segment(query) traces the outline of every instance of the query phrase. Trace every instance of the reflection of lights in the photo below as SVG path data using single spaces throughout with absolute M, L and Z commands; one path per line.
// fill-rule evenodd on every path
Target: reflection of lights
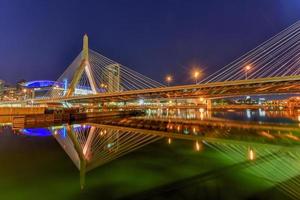
M 114 146 L 114 143 L 109 143 L 108 145 L 107 143 L 107 148 L 110 148 Z
M 183 132 L 185 134 L 189 134 L 189 131 L 186 127 Z
M 200 120 L 203 120 L 204 118 L 204 113 L 202 112 L 200 112 Z
M 180 126 L 178 125 L 177 127 L 177 131 L 180 131 Z
M 265 117 L 266 113 L 265 111 L 260 108 L 259 109 L 259 116 L 261 117 Z
M 264 131 L 260 131 L 262 132 L 259 132 L 259 134 L 270 139 L 274 139 L 275 137 L 269 133 L 269 130 L 268 132 Z
M 251 111 L 252 110 L 248 109 L 247 108 L 246 113 L 247 118 L 251 118 Z
M 168 138 L 168 144 L 171 144 L 172 143 L 172 139 L 170 138 Z
M 298 141 L 300 140 L 299 137 L 296 136 L 291 133 L 287 134 L 285 134 L 286 137 L 293 140 Z
M 199 111 L 201 113 L 205 112 L 204 111 L 204 108 L 200 108 Z
M 248 159 L 250 160 L 254 160 L 255 158 L 255 153 L 253 149 L 251 148 L 249 148 L 248 153 Z
M 198 141 L 198 139 L 195 143 L 195 147 L 196 151 L 200 151 L 201 149 L 201 145 Z
M 299 117 L 297 117 L 299 122 L 300 122 L 300 115 L 297 116 Z
M 52 134 L 50 130 L 46 128 L 27 128 L 25 129 L 21 129 L 20 132 L 25 135 L 30 136 L 35 136 L 40 137 L 51 136 Z
M 64 125 L 63 130 L 62 137 L 65 138 L 66 138 L 67 130 L 66 132 L 66 127 Z
M 137 102 L 139 102 L 139 105 L 143 105 L 144 104 L 144 100 L 142 99 L 141 99 Z
M 196 128 L 194 127 L 193 129 L 193 133 L 196 133 Z

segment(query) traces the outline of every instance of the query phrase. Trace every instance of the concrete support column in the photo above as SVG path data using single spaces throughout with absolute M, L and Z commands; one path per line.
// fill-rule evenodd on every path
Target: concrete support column
M 208 111 L 212 110 L 212 100 L 211 99 L 207 99 L 206 101 L 207 105 L 207 109 Z

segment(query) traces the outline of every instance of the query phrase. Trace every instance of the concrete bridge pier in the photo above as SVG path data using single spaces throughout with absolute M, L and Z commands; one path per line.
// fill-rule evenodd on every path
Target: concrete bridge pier
M 207 107 L 208 112 L 209 111 L 212 110 L 212 100 L 211 99 L 207 99 L 206 101 Z

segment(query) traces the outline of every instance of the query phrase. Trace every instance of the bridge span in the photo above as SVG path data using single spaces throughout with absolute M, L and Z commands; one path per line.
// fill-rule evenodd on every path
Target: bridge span
M 89 103 L 119 101 L 130 101 L 140 99 L 159 99 L 163 98 L 168 99 L 182 99 L 203 97 L 209 99 L 250 95 L 284 94 L 291 94 L 300 93 L 300 74 L 295 76 L 275 77 L 254 79 L 219 82 L 200 84 L 185 85 L 177 86 L 143 89 L 126 91 L 102 93 L 77 96 L 66 96 L 47 99 L 43 99 L 35 100 L 35 102 L 40 103 L 67 102 L 74 103 Z

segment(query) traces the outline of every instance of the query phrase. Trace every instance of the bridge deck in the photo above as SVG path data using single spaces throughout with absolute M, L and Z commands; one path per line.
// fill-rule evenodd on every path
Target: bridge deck
M 299 75 L 293 76 L 278 77 L 254 79 L 233 81 L 219 82 L 200 84 L 186 85 L 166 87 L 154 88 L 149 89 L 125 91 L 119 92 L 101 93 L 89 95 L 76 96 L 68 97 L 61 97 L 49 99 L 34 100 L 40 103 L 56 102 L 67 101 L 72 102 L 76 102 L 119 101 L 125 101 L 132 100 L 140 98 L 146 99 L 165 98 L 194 98 L 199 96 L 209 98 L 216 98 L 236 96 L 246 95 L 269 94 L 277 94 L 300 93 L 300 76 Z

